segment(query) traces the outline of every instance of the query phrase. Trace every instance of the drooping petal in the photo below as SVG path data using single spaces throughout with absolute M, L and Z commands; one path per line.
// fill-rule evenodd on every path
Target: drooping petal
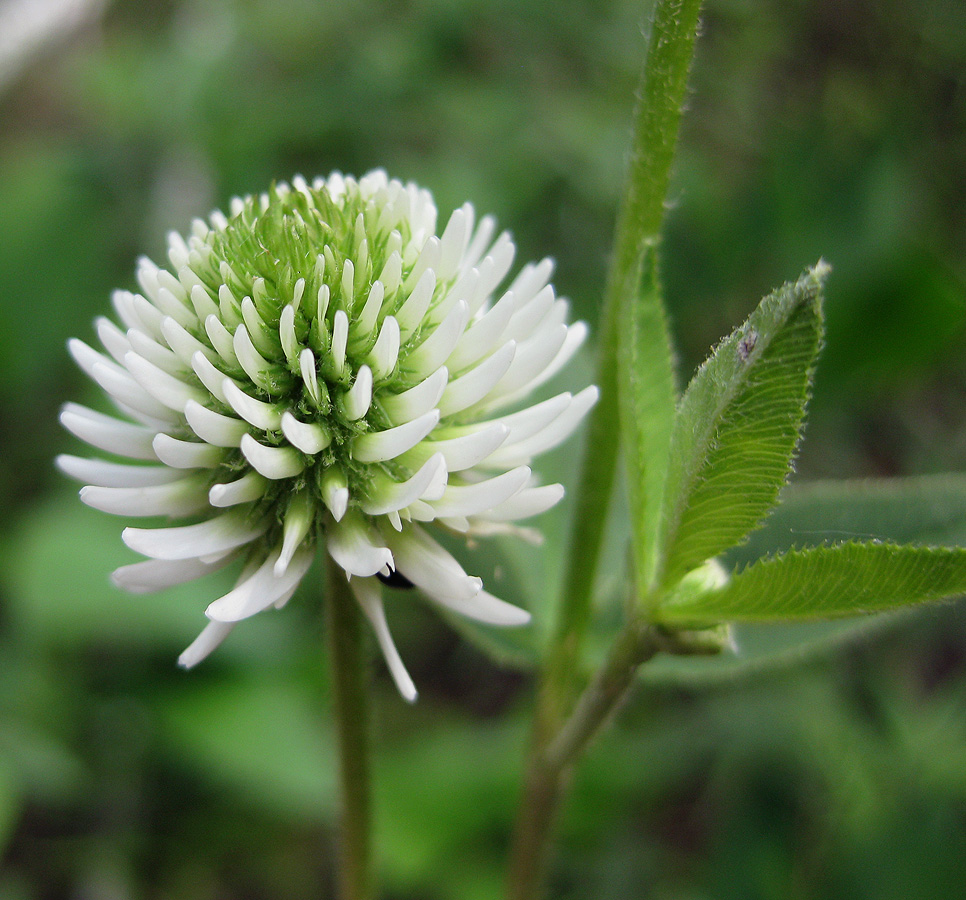
M 415 702 L 418 695 L 415 686 L 404 665 L 392 638 L 385 615 L 379 582 L 374 578 L 355 578 L 350 581 L 350 586 L 356 599 L 371 625 L 384 658 L 399 692 L 410 703 Z
M 276 577 L 274 568 L 279 556 L 279 549 L 274 550 L 254 572 L 231 591 L 208 606 L 206 614 L 210 619 L 221 622 L 236 622 L 255 614 L 275 604 L 281 597 L 299 584 L 314 559 L 313 547 L 302 547 L 296 553 L 283 575 Z
M 178 663 L 182 668 L 189 669 L 201 662 L 216 649 L 227 637 L 234 628 L 236 623 L 210 622 L 195 640 L 178 658 Z

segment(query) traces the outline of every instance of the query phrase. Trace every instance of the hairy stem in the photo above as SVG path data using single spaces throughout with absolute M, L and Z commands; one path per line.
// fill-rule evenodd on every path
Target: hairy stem
M 548 765 L 547 753 L 570 712 L 581 685 L 581 657 L 614 485 L 618 455 L 617 426 L 619 420 L 618 341 L 623 308 L 635 300 L 646 256 L 658 244 L 664 213 L 664 204 L 696 34 L 700 0 L 656 0 L 647 32 L 647 46 L 634 120 L 634 132 L 626 188 L 616 224 L 613 254 L 600 317 L 598 379 L 601 395 L 589 423 L 588 444 L 576 490 L 575 524 L 568 554 L 559 618 L 539 686 L 529 762 L 513 839 L 507 893 L 510 900 L 536 900 L 541 897 L 556 815 L 566 786 L 570 764 Z
M 375 896 L 372 867 L 370 782 L 369 769 L 368 701 L 364 632 L 361 611 L 351 594 L 343 570 L 330 563 L 326 606 L 329 655 L 335 717 L 338 737 L 341 801 L 339 860 L 339 897 L 343 900 L 371 900 Z

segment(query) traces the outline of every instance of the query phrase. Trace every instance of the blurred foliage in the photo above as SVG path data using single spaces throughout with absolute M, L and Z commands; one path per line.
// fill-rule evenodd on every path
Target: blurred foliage
M 444 212 L 469 198 L 515 232 L 521 259 L 555 256 L 558 288 L 593 322 L 622 172 L 640 45 L 641 4 L 628 0 L 513 3 L 501 0 L 318 4 L 307 0 L 116 0 L 102 20 L 38 57 L 0 99 L 0 577 L 0 896 L 7 898 L 277 898 L 331 893 L 334 789 L 316 578 L 286 610 L 250 621 L 198 672 L 180 673 L 173 659 L 201 626 L 214 581 L 155 596 L 123 596 L 108 585 L 107 571 L 131 557 L 119 542 L 120 523 L 82 507 L 49 464 L 54 452 L 79 449 L 55 424 L 62 401 L 91 399 L 63 349 L 68 335 L 88 336 L 113 287 L 132 287 L 135 256 L 161 253 L 163 233 L 276 178 L 379 167 L 430 186 Z M 822 362 L 799 476 L 892 475 L 962 469 L 966 454 L 966 319 L 966 9 L 959 0 L 708 1 L 668 223 L 664 269 L 679 352 L 689 368 L 770 289 L 824 256 L 835 266 L 828 290 L 828 347 Z M 753 681 L 740 671 L 712 690 L 686 679 L 657 680 L 628 706 L 579 771 L 554 872 L 554 897 L 755 898 L 927 898 L 956 895 L 966 875 L 966 616 L 953 604 L 888 623 Z M 404 591 L 388 611 L 422 698 L 414 709 L 401 702 L 376 664 L 378 840 L 388 898 L 486 900 L 497 897 L 526 736 L 530 676 L 494 665 Z M 545 627 L 565 520 L 549 515 L 545 548 L 495 542 L 472 557 L 495 591 L 531 607 Z M 543 465 L 544 474 L 567 479 L 574 447 Z M 521 635 L 511 654 L 528 653 L 535 639 Z

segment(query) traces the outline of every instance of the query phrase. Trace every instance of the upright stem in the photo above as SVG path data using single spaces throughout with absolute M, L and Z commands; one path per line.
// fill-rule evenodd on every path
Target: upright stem
M 361 611 L 351 594 L 343 570 L 330 562 L 326 603 L 329 654 L 338 741 L 341 794 L 339 896 L 342 900 L 372 900 L 374 893 L 371 846 L 371 814 L 369 770 L 368 702 L 364 632 Z
M 590 618 L 593 588 L 599 564 L 616 470 L 619 409 L 618 344 L 622 307 L 635 299 L 645 255 L 658 244 L 680 115 L 694 47 L 700 0 L 656 0 L 647 32 L 647 45 L 634 121 L 634 133 L 626 188 L 617 220 L 612 261 L 606 285 L 600 321 L 598 379 L 601 396 L 589 423 L 588 446 L 577 485 L 575 516 L 558 622 L 538 691 L 530 758 L 514 834 L 508 878 L 509 900 L 536 900 L 541 897 L 554 822 L 565 790 L 572 761 L 548 766 L 547 750 L 570 713 L 581 686 L 582 645 Z

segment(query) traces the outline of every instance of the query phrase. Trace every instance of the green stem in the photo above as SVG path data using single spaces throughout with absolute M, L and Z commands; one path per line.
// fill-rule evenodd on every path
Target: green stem
M 366 673 L 365 635 L 361 611 L 351 594 L 343 570 L 330 563 L 326 599 L 328 642 L 335 716 L 338 738 L 341 794 L 339 896 L 343 900 L 371 900 L 375 895 L 372 869 L 368 718 L 368 695 Z
M 541 896 L 556 814 L 565 789 L 569 766 L 547 767 L 546 752 L 569 713 L 580 687 L 582 647 L 590 618 L 593 589 L 601 556 L 617 464 L 617 424 L 619 420 L 618 347 L 622 308 L 635 299 L 646 253 L 657 246 L 688 73 L 693 53 L 700 0 L 657 0 L 650 22 L 634 124 L 634 134 L 626 188 L 616 224 L 613 255 L 606 285 L 600 321 L 598 379 L 601 396 L 588 425 L 588 444 L 576 490 L 575 515 L 558 621 L 538 691 L 529 763 L 514 834 L 508 879 L 508 897 L 512 900 L 535 900 Z

